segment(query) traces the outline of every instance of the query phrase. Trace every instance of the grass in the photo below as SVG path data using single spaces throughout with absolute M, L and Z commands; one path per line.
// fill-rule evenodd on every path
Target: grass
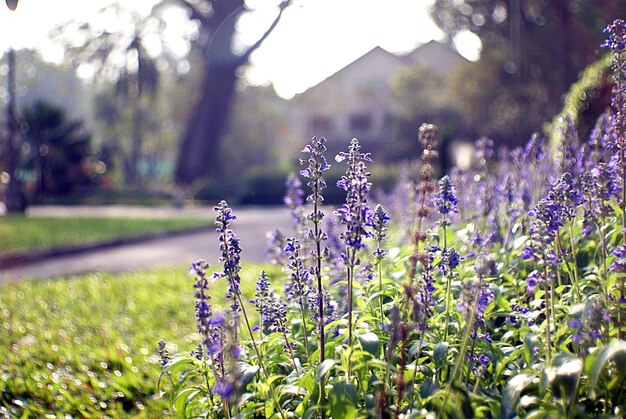
M 111 239 L 131 236 L 140 234 L 185 229 L 183 228 L 206 226 L 211 222 L 203 219 L 195 218 L 153 219 L 92 217 L 63 218 L 55 217 L 29 217 L 20 215 L 0 216 L 0 254 L 10 252 L 54 247 L 87 243 L 105 239 Z
M 161 369 L 156 349 L 159 338 L 183 344 L 185 349 L 194 347 L 197 341 L 193 303 L 193 278 L 186 273 L 186 266 L 180 268 L 155 270 L 139 273 L 115 275 L 99 273 L 46 281 L 28 281 L 0 286 L 0 417 L 5 409 L 19 417 L 43 417 L 47 414 L 67 414 L 77 417 L 161 417 L 167 414 L 168 404 L 158 396 L 157 382 Z M 253 295 L 255 279 L 262 267 L 249 264 L 242 272 L 245 295 Z M 218 305 L 223 295 L 224 284 L 218 283 L 213 294 Z M 173 352 L 180 349 L 171 346 Z

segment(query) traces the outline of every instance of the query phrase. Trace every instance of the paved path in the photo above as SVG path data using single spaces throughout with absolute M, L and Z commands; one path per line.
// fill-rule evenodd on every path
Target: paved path
M 187 265 L 202 257 L 213 265 L 217 264 L 218 252 L 217 233 L 213 231 L 200 232 L 111 248 L 96 250 L 34 262 L 0 271 L 0 282 L 36 277 L 43 278 L 55 277 L 102 270 L 112 272 L 122 272 L 157 267 L 182 266 Z M 280 227 L 288 231 L 291 222 L 286 208 L 234 208 L 233 211 L 237 218 L 231 225 L 241 240 L 243 260 L 258 262 L 262 261 L 266 247 L 266 233 Z M 215 212 L 210 208 L 193 208 L 180 210 L 165 208 L 144 208 L 120 206 L 116 207 L 39 207 L 29 210 L 34 215 L 50 215 L 64 217 L 90 216 L 133 217 L 137 216 L 158 218 L 182 216 L 193 216 L 206 217 L 209 224 L 214 222 Z

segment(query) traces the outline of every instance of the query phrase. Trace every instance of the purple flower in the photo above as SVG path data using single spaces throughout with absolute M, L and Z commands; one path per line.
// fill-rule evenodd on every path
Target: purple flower
M 454 186 L 451 182 L 449 176 L 446 175 L 439 180 L 438 185 L 438 192 L 435 193 L 433 197 L 433 203 L 438 212 L 443 216 L 443 220 L 447 220 L 448 214 L 457 213 L 457 205 L 459 201 L 456 195 L 456 190 Z
M 534 270 L 527 276 L 526 281 L 526 292 L 531 295 L 534 294 L 536 286 L 541 280 L 541 278 L 538 271 Z
M 303 261 L 300 254 L 301 246 L 296 238 L 290 237 L 287 241 L 285 252 L 288 258 L 288 262 L 287 269 L 290 271 L 291 281 L 286 284 L 285 289 L 285 294 L 287 301 L 292 302 L 301 310 L 304 311 L 308 310 L 307 301 L 313 287 L 312 280 L 309 270 L 305 268 Z
M 572 336 L 572 341 L 577 344 L 579 348 L 583 353 L 587 353 L 591 347 L 596 346 L 596 340 L 605 338 L 602 331 L 607 329 L 608 324 L 611 320 L 609 311 L 606 306 L 604 300 L 600 298 L 591 298 L 585 305 L 583 310 L 576 313 L 574 317 L 568 320 L 568 325 L 574 332 Z
M 622 52 L 626 49 L 626 22 L 621 19 L 617 19 L 610 24 L 604 29 L 604 33 L 608 33 L 609 37 L 601 44 L 601 47 L 608 48 L 617 53 Z
M 217 384 L 213 387 L 213 391 L 217 394 L 224 400 L 230 400 L 233 396 L 235 392 L 235 387 L 233 383 L 226 380 L 218 380 Z
M 323 178 L 323 172 L 330 168 L 323 154 L 326 150 L 326 139 L 322 137 L 319 138 L 313 137 L 310 145 L 308 145 L 301 151 L 310 155 L 307 160 L 300 160 L 301 165 L 308 161 L 308 167 L 300 172 L 301 176 L 308 179 L 307 185 L 312 189 L 313 193 L 307 197 L 307 202 L 314 204 L 321 205 L 323 201 L 322 191 L 326 188 L 326 184 Z M 319 222 L 324 217 L 320 210 L 318 214 L 313 214 L 309 217 L 315 222 Z
M 463 282 L 460 300 L 460 304 L 457 306 L 457 310 L 462 313 L 469 316 L 470 311 L 474 308 L 474 320 L 470 335 L 473 340 L 479 337 L 483 340 L 490 341 L 489 333 L 485 332 L 479 336 L 477 331 L 482 328 L 484 330 L 486 325 L 484 315 L 486 308 L 495 298 L 493 291 L 481 280 L 467 280 Z
M 240 283 L 241 279 L 239 273 L 241 269 L 240 263 L 241 257 L 241 250 L 238 237 L 230 228 L 230 221 L 236 219 L 226 201 L 222 201 L 213 209 L 218 212 L 216 219 L 216 229 L 219 233 L 220 250 L 221 252 L 220 261 L 223 265 L 223 270 L 220 276 L 227 279 L 229 286 L 225 297 L 231 301 L 230 309 L 236 312 L 241 310 L 240 301 L 239 301 L 241 292 L 240 287 Z
M 343 189 L 347 192 L 345 203 L 342 207 L 335 212 L 347 230 L 340 236 L 348 248 L 352 248 L 356 250 L 366 247 L 362 240 L 370 235 L 366 228 L 371 222 L 372 213 L 368 206 L 368 197 L 371 185 L 368 179 L 370 175 L 364 162 L 372 161 L 369 154 L 360 152 L 361 147 L 357 139 L 353 138 L 349 147 L 349 153 L 340 153 L 341 160 L 347 160 L 348 166 L 346 173 L 337 183 L 338 187 Z
M 303 209 L 304 199 L 304 193 L 300 179 L 294 174 L 290 172 L 285 183 L 286 189 L 286 193 L 284 197 L 284 202 L 289 210 L 297 230 L 301 229 L 306 220 Z
M 265 252 L 265 260 L 270 263 L 278 265 L 284 264 L 285 260 L 284 250 L 285 244 L 285 238 L 281 230 L 277 228 L 273 231 L 271 231 L 266 234 L 267 242 L 268 247 Z
M 377 260 L 381 260 L 386 256 L 386 252 L 380 247 L 382 243 L 386 236 L 387 224 L 390 218 L 382 205 L 378 204 L 375 209 L 370 220 L 371 225 L 372 229 L 372 237 L 376 240 L 377 244 L 377 248 L 373 253 Z
M 214 323 L 215 319 L 213 315 L 208 292 L 208 287 L 209 281 L 206 276 L 206 272 L 209 266 L 205 261 L 200 260 L 192 264 L 188 271 L 195 276 L 195 280 L 194 287 L 195 291 L 194 295 L 196 299 L 194 305 L 196 313 L 196 331 L 201 335 L 202 343 L 207 350 L 203 351 L 209 355 L 214 355 L 217 353 L 214 349 L 216 344 L 219 340 L 219 326 Z
M 166 348 L 166 343 L 165 341 L 161 339 L 158 343 L 158 353 L 161 360 L 161 364 L 162 368 L 163 368 L 170 362 L 171 358 L 169 353 Z
M 528 246 L 523 249 L 521 256 L 522 260 L 526 260 L 530 259 L 534 256 L 534 252 L 532 248 Z
M 618 258 L 626 258 L 626 246 L 624 245 L 616 247 L 613 251 L 612 254 Z

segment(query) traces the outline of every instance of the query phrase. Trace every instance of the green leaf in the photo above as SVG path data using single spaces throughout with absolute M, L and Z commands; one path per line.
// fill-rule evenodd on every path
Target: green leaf
M 356 388 L 352 383 L 341 381 L 334 384 L 332 389 L 329 394 L 329 403 L 332 419 L 346 419 L 355 418 L 357 414 L 357 392 Z
M 251 382 L 260 369 L 260 367 L 256 365 L 252 365 L 242 362 L 238 362 L 238 368 L 241 374 L 242 383 L 244 387 Z
M 505 386 L 502 397 L 502 404 L 501 417 L 506 418 L 515 417 L 514 409 L 522 393 L 532 386 L 537 384 L 538 380 L 535 376 L 528 374 L 518 374 L 510 379 Z
M 576 399 L 578 387 L 578 381 L 582 372 L 583 363 L 582 359 L 576 357 L 568 353 L 562 352 L 553 360 L 554 367 L 544 369 L 545 378 L 549 385 L 554 395 L 562 400 L 567 412 L 570 410 L 572 404 Z
M 588 356 L 585 367 L 587 373 L 589 377 L 591 390 L 590 395 L 592 399 L 596 397 L 595 390 L 602 373 L 606 368 L 609 361 L 613 360 L 616 364 L 616 370 L 620 373 L 612 379 L 610 384 L 614 387 L 619 381 L 623 380 L 626 373 L 626 341 L 614 341 L 609 344 L 599 348 Z M 617 379 L 617 383 L 612 382 Z
M 186 388 L 177 394 L 175 401 L 175 408 L 180 418 L 181 417 L 187 417 L 187 407 L 193 398 L 194 399 L 201 391 L 196 388 Z
M 307 391 L 302 386 L 290 385 L 285 385 L 280 389 L 280 393 L 281 397 L 285 395 L 299 395 L 303 396 L 307 394 Z
M 447 356 L 449 345 L 447 342 L 439 342 L 434 346 L 433 351 L 433 357 L 436 367 L 440 368 L 447 359 Z
M 318 382 L 322 382 L 325 378 L 329 371 L 335 366 L 336 362 L 334 359 L 327 359 L 318 366 L 316 370 L 316 374 L 317 380 Z
M 466 390 L 461 387 L 454 385 L 451 386 L 438 391 L 426 400 L 428 406 L 438 412 L 437 418 L 459 419 L 464 418 L 473 418 L 474 416 L 473 410 L 470 401 L 469 395 Z

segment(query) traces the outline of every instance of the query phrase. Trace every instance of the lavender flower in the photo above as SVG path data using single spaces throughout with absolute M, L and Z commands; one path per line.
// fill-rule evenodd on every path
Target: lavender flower
M 321 209 L 323 201 L 323 197 L 322 193 L 326 186 L 322 173 L 330 168 L 324 156 L 326 150 L 324 138 L 317 139 L 313 137 L 311 144 L 306 146 L 302 152 L 309 153 L 308 163 L 308 167 L 299 173 L 304 177 L 308 179 L 307 185 L 311 188 L 312 193 L 307 197 L 307 201 L 312 205 L 313 209 L 311 214 L 307 218 L 313 223 L 313 228 L 309 230 L 308 238 L 312 240 L 314 244 L 314 250 L 311 252 L 314 258 L 314 264 L 311 270 L 317 281 L 318 306 L 317 307 L 320 362 L 324 362 L 325 356 L 324 307 L 324 291 L 322 281 L 322 242 L 328 237 L 320 227 L 324 214 Z M 322 384 L 320 395 L 321 404 L 324 404 L 325 396 L 324 386 Z M 307 339 L 307 333 L 304 329 L 304 337 L 308 356 L 309 354 Z M 303 319 L 303 327 L 306 327 L 304 319 L 305 312 L 303 307 L 302 313 Z M 299 163 L 304 164 L 303 159 Z M 300 304 L 304 307 L 304 302 Z
M 164 368 L 170 362 L 171 358 L 169 353 L 166 348 L 166 343 L 165 341 L 161 339 L 158 343 L 158 348 L 157 348 L 159 356 L 161 360 L 161 367 Z
M 595 346 L 596 341 L 604 338 L 606 336 L 601 332 L 605 330 L 611 320 L 609 311 L 606 306 L 603 300 L 599 298 L 595 298 L 588 301 L 585 305 L 583 310 L 576 316 L 568 321 L 568 325 L 574 332 L 572 336 L 572 342 L 578 346 L 582 352 L 586 354 L 592 346 Z
M 468 315 L 472 309 L 472 304 L 475 302 L 474 320 L 470 334 L 471 339 L 476 340 L 479 336 L 477 330 L 485 328 L 485 323 L 484 314 L 487 307 L 494 299 L 494 292 L 479 281 L 468 280 L 463 282 L 461 294 L 461 302 L 456 308 L 461 314 Z M 479 337 L 490 344 L 491 340 L 489 335 L 486 331 Z
M 435 279 L 432 274 L 432 266 L 435 256 L 432 248 L 427 248 L 425 254 L 426 258 L 421 261 L 423 268 L 421 279 L 421 283 L 415 284 L 409 282 L 403 283 L 403 289 L 408 299 L 412 304 L 412 317 L 416 323 L 418 329 L 423 331 L 428 329 L 427 322 L 432 315 L 435 304 L 433 297 Z
M 266 236 L 267 240 L 267 248 L 265 252 L 265 260 L 271 264 L 282 265 L 285 263 L 285 259 L 284 250 L 286 243 L 284 235 L 282 231 L 278 228 L 273 231 L 268 232 Z
M 324 214 L 318 207 L 323 204 L 324 199 L 322 193 L 326 187 L 326 183 L 323 179 L 323 172 L 329 169 L 330 167 L 325 158 L 324 153 L 326 150 L 326 139 L 322 137 L 318 139 L 313 137 L 311 144 L 307 146 L 301 151 L 310 155 L 307 160 L 300 160 L 301 165 L 308 161 L 308 167 L 300 172 L 300 175 L 310 180 L 306 183 L 312 190 L 312 194 L 307 197 L 307 201 L 318 209 L 308 216 L 308 219 L 315 223 L 320 223 L 324 216 Z M 317 239 L 322 239 L 318 237 Z
M 288 209 L 294 223 L 296 231 L 299 233 L 303 231 L 306 218 L 303 207 L 304 201 L 304 193 L 300 179 L 295 174 L 290 173 L 285 183 L 286 189 L 286 193 L 284 197 L 284 202 Z
M 550 283 L 553 280 L 552 275 L 549 271 L 542 271 L 534 270 L 526 277 L 526 290 L 527 294 L 532 295 L 535 291 L 538 285 Z
M 254 304 L 257 310 L 262 316 L 267 310 L 267 308 L 271 303 L 270 279 L 267 274 L 265 270 L 262 270 L 257 279 L 256 286 L 255 294 L 255 299 L 249 301 Z
M 337 186 L 347 192 L 345 203 L 342 208 L 338 209 L 335 213 L 346 227 L 346 231 L 341 236 L 348 248 L 361 249 L 364 245 L 362 239 L 369 236 L 365 227 L 370 224 L 371 212 L 367 204 L 371 184 L 368 180 L 370 174 L 367 170 L 365 162 L 371 162 L 371 158 L 369 153 L 362 153 L 360 150 L 361 146 L 356 138 L 353 138 L 349 147 L 349 153 L 342 152 L 335 158 L 339 162 L 347 159 L 348 167 L 345 175 L 337 182 Z
M 626 48 L 626 22 L 621 19 L 616 19 L 613 23 L 609 24 L 604 30 L 603 33 L 608 33 L 608 37 L 601 45 L 602 47 L 611 49 L 613 52 L 618 53 L 625 52 Z
M 286 284 L 285 290 L 285 294 L 287 301 L 294 302 L 298 309 L 303 311 L 307 311 L 308 307 L 306 303 L 307 299 L 310 294 L 312 286 L 312 279 L 309 270 L 305 268 L 300 254 L 301 246 L 296 238 L 291 237 L 287 239 L 287 244 L 285 248 L 285 253 L 288 257 L 288 261 L 287 269 L 290 271 L 291 281 Z
M 231 301 L 230 307 L 232 311 L 237 312 L 241 310 L 240 297 L 241 292 L 240 287 L 240 283 L 241 279 L 239 273 L 241 269 L 240 263 L 241 255 L 241 250 L 238 237 L 230 228 L 230 221 L 237 219 L 232 213 L 231 209 L 225 201 L 222 201 L 213 209 L 218 212 L 216 219 L 216 229 L 219 233 L 220 249 L 221 252 L 220 261 L 223 265 L 223 271 L 219 276 L 228 280 L 229 287 L 225 297 Z
M 439 213 L 441 217 L 441 219 L 438 224 L 445 227 L 450 225 L 449 214 L 458 213 L 457 206 L 459 201 L 456 195 L 456 190 L 454 186 L 451 182 L 449 176 L 442 177 L 438 183 L 438 190 L 433 197 L 433 204 Z
M 561 142 L 559 146 L 560 156 L 559 160 L 561 173 L 569 173 L 576 177 L 583 171 L 583 161 L 580 144 L 576 128 L 574 122 L 569 116 L 560 122 L 565 125 L 561 130 Z
M 380 247 L 386 236 L 387 224 L 390 218 L 383 206 L 379 204 L 375 208 L 370 221 L 372 229 L 372 237 L 376 240 L 377 244 L 377 248 L 374 252 L 375 258 L 379 261 L 386 256 L 386 251 Z
M 626 140 L 626 64 L 625 50 L 626 44 L 626 22 L 621 19 L 616 19 L 613 23 L 607 26 L 604 33 L 608 33 L 608 38 L 603 42 L 601 46 L 610 49 L 613 53 L 613 70 L 615 83 L 612 94 L 611 101 L 611 107 L 612 113 L 610 127 L 610 142 L 612 149 L 616 151 L 620 159 L 619 164 L 623 168 L 626 164 L 623 160 L 625 156 Z
M 242 386 L 242 378 L 240 369 L 238 367 L 239 358 L 241 357 L 241 348 L 237 339 L 237 328 L 236 313 L 231 311 L 222 318 L 222 329 L 221 338 L 223 346 L 222 356 L 220 364 L 219 374 L 216 378 L 216 383 L 212 389 L 223 401 L 233 402 L 235 401 Z
M 218 353 L 221 349 L 219 342 L 219 329 L 214 325 L 213 316 L 210 300 L 210 296 L 207 291 L 209 282 L 206 275 L 206 272 L 209 266 L 205 261 L 199 260 L 190 266 L 188 273 L 195 276 L 195 281 L 194 285 L 195 291 L 194 295 L 196 299 L 194 306 L 196 313 L 196 330 L 201 336 L 203 344 L 205 348 L 205 353 L 212 355 Z
M 279 332 L 284 333 L 288 333 L 286 326 L 286 306 L 270 289 L 270 279 L 264 269 L 257 279 L 255 295 L 255 299 L 251 300 L 260 315 L 264 333 Z

